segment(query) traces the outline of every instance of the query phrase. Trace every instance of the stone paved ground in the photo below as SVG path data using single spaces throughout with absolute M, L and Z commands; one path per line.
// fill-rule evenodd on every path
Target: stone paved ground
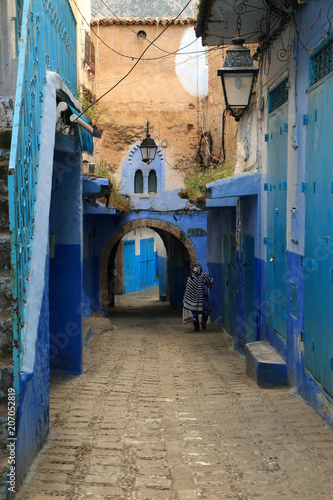
M 151 291 L 122 297 L 122 307 L 117 307 L 112 316 L 113 330 L 102 333 L 105 321 L 92 340 L 83 378 L 57 376 L 52 379 L 50 414 L 51 430 L 48 442 L 36 459 L 18 495 L 18 499 L 48 500 L 54 498 L 66 500 L 90 499 L 179 500 L 265 499 L 269 500 L 300 499 L 333 499 L 333 431 L 300 399 L 288 388 L 264 390 L 259 388 L 246 376 L 244 359 L 232 350 L 230 340 L 223 335 L 217 325 L 209 325 L 207 332 L 193 333 L 191 326 L 183 326 L 180 317 L 151 296 Z

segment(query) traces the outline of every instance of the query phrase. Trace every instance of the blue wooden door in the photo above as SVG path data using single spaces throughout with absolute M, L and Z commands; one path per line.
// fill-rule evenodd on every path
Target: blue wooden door
M 230 236 L 230 255 L 229 270 L 230 284 L 229 288 L 230 298 L 230 333 L 234 338 L 236 327 L 236 297 L 238 286 L 237 258 L 236 251 L 236 238 L 232 233 Z
M 229 246 L 228 237 L 225 233 L 223 236 L 224 262 L 224 272 L 223 276 L 224 280 L 224 325 L 227 332 L 229 332 Z
M 257 339 L 256 307 L 255 298 L 255 269 L 254 246 L 254 237 L 249 235 L 243 235 L 243 257 L 244 279 L 244 298 L 245 320 L 245 343 L 256 341 Z
M 287 175 L 288 120 L 288 103 L 284 103 L 271 113 L 269 117 L 268 152 L 267 191 L 267 289 L 268 298 L 267 320 L 270 325 L 283 341 L 286 341 L 287 326 L 286 321 L 287 288 L 286 277 L 287 264 L 286 233 Z
M 305 304 L 304 311 L 304 359 L 306 368 L 322 386 L 326 392 L 333 396 L 333 267 L 333 141 L 333 76 L 331 72 L 330 76 L 321 79 L 310 87 L 308 95 L 308 113 L 306 163 L 306 186 L 305 190 L 306 210 L 305 233 L 305 255 L 303 259 L 304 272 L 305 276 L 304 285 Z
M 133 292 L 136 290 L 136 273 L 135 250 L 135 240 L 128 240 L 123 242 L 124 264 L 124 292 L 125 294 Z
M 156 278 L 155 256 L 154 249 L 154 238 L 150 238 L 146 239 L 142 239 L 140 242 L 140 288 L 146 288 L 155 284 Z

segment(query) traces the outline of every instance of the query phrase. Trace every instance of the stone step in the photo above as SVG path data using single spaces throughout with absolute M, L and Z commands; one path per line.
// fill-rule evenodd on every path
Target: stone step
M 13 331 L 12 326 L 12 314 L 11 309 L 7 309 L 0 312 L 0 350 L 1 356 L 5 356 L 10 357 L 12 354 Z M 0 360 L 0 367 L 1 365 L 1 358 Z
M 9 231 L 9 210 L 8 199 L 6 195 L 4 195 L 0 194 L 0 233 L 4 233 Z M 1 194 L 1 189 L 0 192 Z
M 1 129 L 0 132 L 0 159 L 5 158 L 9 158 L 9 154 L 11 146 L 12 129 L 10 128 L 6 128 L 8 129 Z
M 7 270 L 0 271 L 0 311 L 6 309 L 10 309 L 11 307 L 11 272 L 9 269 Z
M 6 499 L 6 484 L 8 465 L 8 452 L 7 445 L 8 429 L 7 422 L 8 412 L 8 408 L 7 397 L 6 400 L 0 403 L 0 499 Z M 0 386 L 1 384 L 1 377 L 0 379 Z
M 287 384 L 287 368 L 286 363 L 283 359 L 274 349 L 269 343 L 268 341 L 260 341 L 246 344 L 246 374 L 256 382 L 261 387 L 273 387 Z
M 8 180 L 6 175 L 3 175 L 4 178 L 0 178 L 0 196 L 2 196 L 6 197 L 7 200 L 8 196 Z
M 0 271 L 10 269 L 11 265 L 11 252 L 10 241 L 10 237 L 9 233 L 0 233 Z
M 13 387 L 13 361 L 11 356 L 4 357 L 3 354 L 0 359 L 0 408 L 7 404 L 8 389 Z M 1 411 L 0 414 L 1 417 Z

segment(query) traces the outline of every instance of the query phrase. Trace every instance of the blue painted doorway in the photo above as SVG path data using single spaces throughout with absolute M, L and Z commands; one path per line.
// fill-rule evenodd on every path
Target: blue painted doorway
M 306 160 L 306 185 L 304 191 L 306 206 L 305 241 L 305 256 L 302 260 L 305 276 L 304 338 L 304 359 L 306 368 L 328 394 L 333 397 L 333 249 L 333 176 L 332 172 L 333 158 L 332 138 L 333 134 L 333 73 L 323 78 L 319 78 L 310 85 L 308 95 L 308 114 Z
M 136 290 L 136 273 L 135 244 L 135 240 L 128 240 L 123 242 L 124 264 L 124 292 L 125 294 L 133 292 Z
M 230 308 L 230 334 L 235 338 L 236 328 L 236 298 L 238 286 L 237 256 L 236 251 L 236 237 L 234 234 L 230 234 L 230 251 L 229 274 L 230 285 L 229 288 L 230 298 L 229 302 Z
M 255 241 L 253 236 L 249 235 L 243 235 L 243 257 L 244 279 L 244 298 L 245 320 L 245 343 L 257 341 L 257 326 L 256 315 L 255 290 L 255 266 L 254 249 Z
M 154 238 L 149 238 L 140 240 L 140 289 L 146 288 L 155 284 L 156 280 L 156 268 L 154 246 Z
M 224 233 L 223 238 L 224 260 L 224 271 L 223 275 L 224 281 L 224 325 L 227 332 L 229 332 L 229 246 L 228 235 Z
M 268 155 L 269 159 L 267 177 L 267 286 L 268 303 L 267 312 L 267 321 L 277 335 L 286 343 L 287 326 L 286 315 L 287 303 L 287 285 L 286 281 L 287 261 L 286 234 L 287 181 L 288 121 L 288 100 L 287 79 L 270 93 L 270 109 L 268 143 Z

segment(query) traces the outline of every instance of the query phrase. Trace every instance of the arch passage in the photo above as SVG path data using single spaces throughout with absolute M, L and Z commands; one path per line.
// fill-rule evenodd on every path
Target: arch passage
M 197 261 L 197 253 L 193 244 L 183 231 L 167 221 L 141 219 L 125 224 L 112 235 L 105 246 L 100 261 L 100 301 L 101 307 L 108 307 L 108 263 L 111 252 L 113 248 L 121 239 L 124 235 L 133 230 L 142 227 L 148 227 L 152 229 L 156 229 L 158 231 L 165 231 L 171 234 L 179 240 L 184 245 L 188 252 L 190 260 L 190 266 Z

